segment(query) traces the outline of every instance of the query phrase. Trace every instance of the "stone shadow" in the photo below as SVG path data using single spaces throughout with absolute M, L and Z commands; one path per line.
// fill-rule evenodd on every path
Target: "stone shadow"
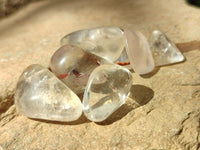
M 132 85 L 131 90 L 130 88 L 130 93 L 129 97 L 134 100 L 141 106 L 142 106 L 148 103 L 154 96 L 154 91 L 150 88 L 143 85 L 135 84 L 137 85 Z
M 139 75 L 143 78 L 149 78 L 153 76 L 159 72 L 160 68 L 161 67 L 155 67 L 153 71 L 147 74 L 141 75 Z
M 187 52 L 195 50 L 198 50 L 196 49 L 200 50 L 200 41 L 195 41 L 197 40 L 183 43 L 176 43 L 177 48 L 182 52 L 184 53 Z
M 200 7 L 200 1 L 198 0 L 186 0 L 187 3 L 193 6 Z
M 127 115 L 130 112 L 138 107 L 142 106 L 146 104 L 152 99 L 154 95 L 154 91 L 150 88 L 143 85 L 135 84 L 137 85 L 132 85 L 131 90 L 130 88 L 130 93 L 129 98 L 131 98 L 131 100 L 136 102 L 138 105 L 134 107 L 134 106 L 127 103 L 126 103 L 123 105 L 117 110 L 109 117 L 104 121 L 102 122 L 96 123 L 99 125 L 109 125 L 121 119 Z
M 87 119 L 84 115 L 83 113 L 80 118 L 78 120 L 70 122 L 66 122 L 56 121 L 46 120 L 40 119 L 28 118 L 32 120 L 41 122 L 46 123 L 52 124 L 67 125 L 77 125 L 86 123 L 91 122 L 91 121 Z

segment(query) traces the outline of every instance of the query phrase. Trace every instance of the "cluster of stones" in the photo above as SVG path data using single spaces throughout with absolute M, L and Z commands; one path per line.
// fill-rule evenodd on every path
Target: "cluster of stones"
M 82 115 L 82 111 L 89 120 L 96 122 L 100 122 L 106 119 L 124 103 L 132 85 L 132 76 L 130 71 L 119 65 L 129 64 L 129 60 L 133 70 L 137 73 L 144 74 L 151 72 L 155 66 L 160 66 L 183 61 L 184 57 L 172 42 L 160 31 L 154 31 L 149 43 L 141 33 L 128 30 L 127 29 L 123 31 L 117 27 L 100 27 L 90 29 L 77 31 L 67 35 L 61 39 L 61 43 L 62 47 L 57 50 L 53 55 L 50 62 L 50 70 L 38 64 L 31 65 L 25 69 L 19 78 L 16 89 L 15 98 L 16 107 L 19 112 L 27 117 L 40 119 L 60 121 L 72 121 L 76 120 Z M 84 92 L 82 103 L 78 95 Z

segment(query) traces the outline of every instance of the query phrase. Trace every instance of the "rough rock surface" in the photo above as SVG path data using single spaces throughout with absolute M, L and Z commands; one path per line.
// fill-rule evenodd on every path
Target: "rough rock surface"
M 81 1 L 77 0 L 70 1 L 64 0 L 52 0 L 48 1 L 39 1 L 31 4 L 25 7 L 11 16 L 0 21 L 0 130 L 0 149 L 16 150 L 29 149 L 31 150 L 42 149 L 52 150 L 57 149 L 122 149 L 161 149 L 200 150 L 200 33 L 200 9 L 188 5 L 182 0 L 170 0 L 166 1 L 150 0 L 131 1 L 133 0 L 96 0 L 92 1 L 88 0 Z M 87 120 L 84 116 L 77 121 L 70 123 L 49 122 L 45 121 L 29 119 L 17 113 L 13 104 L 13 99 L 14 89 L 16 85 L 17 79 L 25 67 L 33 63 L 39 63 L 48 67 L 50 57 L 59 46 L 59 41 L 61 37 L 68 33 L 76 30 L 104 25 L 113 25 L 121 27 L 131 27 L 139 30 L 148 37 L 154 29 L 158 29 L 166 33 L 169 38 L 174 41 L 184 54 L 187 60 L 183 63 L 162 67 L 155 69 L 154 73 L 141 77 L 133 72 L 133 83 L 130 96 L 122 107 L 107 120 L 101 123 L 94 123 Z

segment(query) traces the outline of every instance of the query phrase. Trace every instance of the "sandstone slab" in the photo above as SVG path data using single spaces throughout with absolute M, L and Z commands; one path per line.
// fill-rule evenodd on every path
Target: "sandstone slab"
M 39 1 L 30 4 L 14 14 L 0 21 L 0 113 L 0 146 L 4 149 L 8 150 L 13 149 L 17 150 L 28 149 L 68 149 L 72 150 L 79 149 L 162 149 L 198 150 L 200 143 L 200 113 L 200 36 L 199 32 L 200 30 L 199 9 L 191 6 L 182 0 L 157 1 L 153 0 L 128 1 L 116 0 L 91 1 L 87 0 L 83 1 L 50 0 L 48 1 Z M 186 61 L 179 64 L 157 68 L 152 74 L 141 76 L 133 73 L 133 83 L 129 97 L 119 110 L 102 123 L 95 123 L 88 121 L 84 116 L 72 123 L 62 123 L 29 119 L 16 113 L 13 103 L 13 96 L 15 89 L 17 79 L 27 65 L 38 63 L 47 67 L 52 55 L 60 45 L 59 41 L 65 35 L 74 31 L 86 28 L 109 25 L 124 28 L 134 28 L 140 31 L 148 38 L 151 34 L 153 30 L 158 29 L 164 32 L 177 46 L 184 54 Z

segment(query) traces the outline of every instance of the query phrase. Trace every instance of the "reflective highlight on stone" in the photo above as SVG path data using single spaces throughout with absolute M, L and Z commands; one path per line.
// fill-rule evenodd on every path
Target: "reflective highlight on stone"
M 84 94 L 83 103 L 83 110 L 86 117 L 90 120 L 96 122 L 100 122 L 106 119 L 107 118 L 125 102 L 125 98 L 126 98 L 130 90 L 132 83 L 132 76 L 129 70 L 125 68 L 118 65 L 102 65 L 98 67 L 92 72 L 88 82 L 87 87 Z
M 122 65 L 126 65 L 130 64 L 127 54 L 126 50 L 124 49 L 121 54 L 117 61 L 117 64 Z
M 154 62 L 151 51 L 150 50 L 149 45 L 146 39 L 142 33 L 138 32 L 134 32 L 127 29 L 126 30 L 125 28 L 124 33 L 126 40 L 126 49 L 128 57 L 130 61 L 130 63 L 135 72 L 139 74 L 146 74 L 154 70 L 155 65 Z
M 81 116 L 82 112 L 82 105 L 80 99 L 63 83 L 52 73 L 47 69 L 39 65 L 32 65 L 25 69 L 25 70 L 20 77 L 17 84 L 15 96 L 15 102 L 17 110 L 22 114 L 28 117 L 48 120 L 63 121 L 72 121 L 76 120 Z
M 81 48 L 69 45 L 65 45 L 57 50 L 53 55 L 51 59 L 50 67 L 53 73 L 61 80 L 72 90 L 76 93 L 78 94 L 84 92 L 88 79 L 92 71 L 101 64 L 104 64 L 111 63 L 107 60 L 106 60 L 87 51 L 82 50 Z
M 100 27 L 82 30 L 77 31 L 69 34 L 62 38 L 61 41 L 61 45 L 65 45 L 68 44 L 77 46 L 85 50 L 95 54 L 111 61 L 114 62 L 118 59 L 125 45 L 124 39 L 123 32 L 120 28 L 110 26 L 112 27 Z
M 165 34 L 158 30 L 154 30 L 150 39 L 150 46 L 154 59 L 156 66 L 166 65 L 174 63 L 182 62 L 185 59 L 183 55 L 175 45 L 175 44 L 170 41 L 166 36 Z

